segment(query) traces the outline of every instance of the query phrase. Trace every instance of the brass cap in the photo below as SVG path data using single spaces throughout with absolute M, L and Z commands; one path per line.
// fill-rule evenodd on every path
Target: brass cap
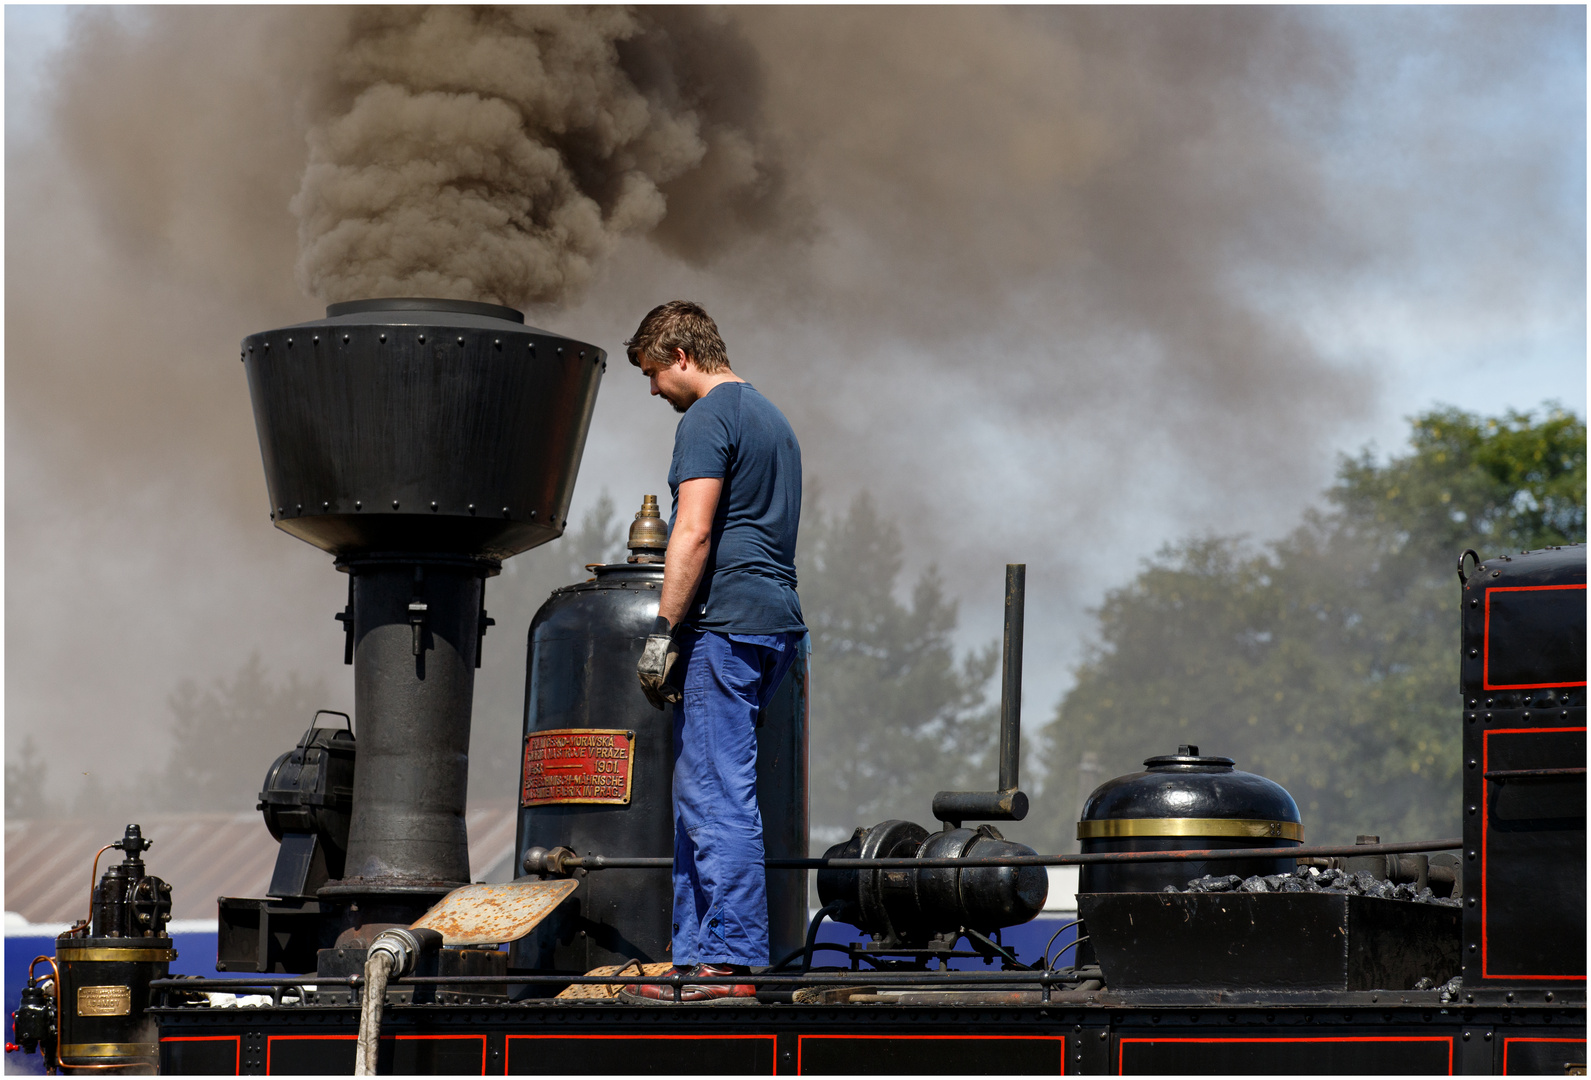
M 645 495 L 641 509 L 636 515 L 629 531 L 627 546 L 632 553 L 628 562 L 647 562 L 660 561 L 668 543 L 668 530 L 660 515 L 656 495 Z

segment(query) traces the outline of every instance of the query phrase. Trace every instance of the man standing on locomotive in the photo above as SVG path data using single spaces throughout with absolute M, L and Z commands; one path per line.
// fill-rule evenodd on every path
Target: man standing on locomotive
M 626 345 L 630 361 L 649 378 L 651 391 L 681 413 L 668 480 L 675 500 L 658 617 L 637 669 L 642 689 L 653 706 L 675 703 L 673 788 L 675 831 L 672 959 L 676 970 L 702 976 L 729 976 L 771 962 L 762 821 L 756 793 L 757 715 L 790 669 L 806 633 L 796 589 L 795 554 L 801 499 L 800 445 L 783 413 L 731 369 L 716 324 L 699 304 L 673 300 L 650 311 Z M 682 1001 L 731 1003 L 755 1001 L 753 986 L 684 986 Z M 672 1003 L 674 990 L 665 986 L 628 987 L 624 997 L 646 1003 Z

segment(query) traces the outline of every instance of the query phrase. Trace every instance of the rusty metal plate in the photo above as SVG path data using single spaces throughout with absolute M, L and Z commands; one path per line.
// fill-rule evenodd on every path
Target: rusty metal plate
M 522 807 L 554 804 L 626 804 L 630 801 L 635 731 L 611 729 L 576 728 L 535 731 L 526 735 L 522 776 Z
M 477 884 L 454 889 L 414 923 L 412 927 L 436 930 L 443 936 L 445 945 L 482 945 L 512 942 L 528 933 L 578 887 L 579 882 L 573 878 L 500 884 Z
M 122 1016 L 129 1015 L 131 1011 L 131 988 L 124 985 L 93 985 L 79 987 L 77 993 L 77 1013 L 83 1016 Z

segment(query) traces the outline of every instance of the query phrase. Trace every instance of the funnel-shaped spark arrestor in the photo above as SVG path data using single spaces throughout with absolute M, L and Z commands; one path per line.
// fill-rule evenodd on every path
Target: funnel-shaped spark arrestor
M 359 744 L 343 878 L 323 884 L 316 895 L 344 904 L 345 933 L 362 940 L 371 920 L 408 921 L 470 876 L 464 818 L 474 672 L 487 625 L 483 579 L 497 573 L 501 560 L 561 535 L 605 360 L 602 349 L 525 326 L 518 311 L 489 304 L 427 299 L 387 299 L 331 305 L 325 319 L 253 335 L 242 344 L 275 524 L 337 557 L 337 567 L 350 575 L 349 608 L 338 616 L 347 634 L 345 657 L 355 666 L 355 711 Z
M 1028 810 L 1028 797 L 1018 789 L 1018 772 L 1020 756 L 1020 710 L 1025 603 L 1025 564 L 1008 564 L 1006 569 L 1004 639 L 1000 723 L 999 766 L 999 790 L 992 792 L 967 792 L 943 791 L 935 794 L 931 809 L 937 819 L 958 827 L 965 820 L 1023 820 Z
M 526 326 L 519 311 L 497 305 L 433 299 L 385 299 L 332 304 L 325 319 L 250 335 L 242 345 L 270 499 L 271 516 L 277 527 L 340 557 L 369 552 L 430 551 L 501 560 L 562 535 L 606 355 L 594 346 Z

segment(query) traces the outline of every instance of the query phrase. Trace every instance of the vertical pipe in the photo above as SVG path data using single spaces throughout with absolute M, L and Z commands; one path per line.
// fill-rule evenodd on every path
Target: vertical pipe
M 359 741 L 344 883 L 353 880 L 369 887 L 466 884 L 470 880 L 464 815 L 467 789 L 468 751 L 484 569 L 454 560 L 412 558 L 350 560 L 355 589 L 355 702 Z
M 1004 641 L 1002 671 L 999 788 L 1002 792 L 1015 791 L 1019 785 L 1020 727 L 1026 564 L 1006 564 Z

